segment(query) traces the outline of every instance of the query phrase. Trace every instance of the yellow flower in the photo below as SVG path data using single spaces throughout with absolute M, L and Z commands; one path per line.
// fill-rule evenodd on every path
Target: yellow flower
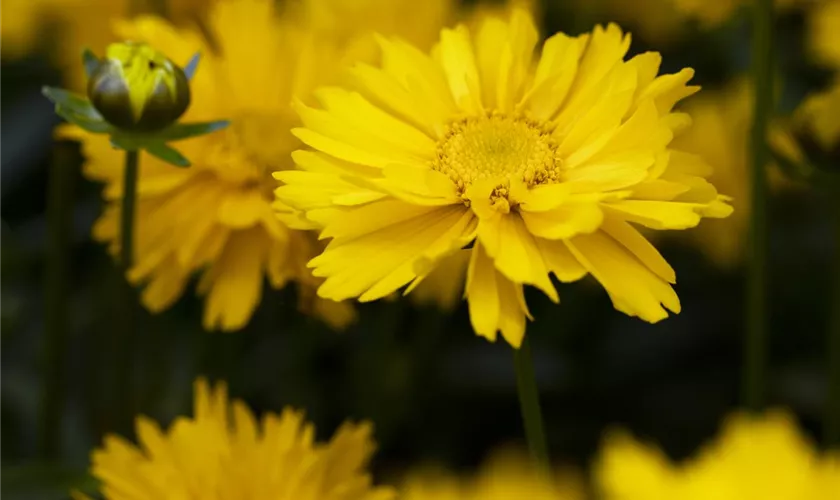
M 568 470 L 561 470 L 549 477 L 530 468 L 531 460 L 521 453 L 506 451 L 494 455 L 484 464 L 476 477 L 460 479 L 436 470 L 422 470 L 411 475 L 400 489 L 401 500 L 508 500 L 517 499 L 540 500 L 576 500 L 585 498 L 583 485 L 580 476 Z
M 808 127 L 809 131 L 813 133 L 820 146 L 826 149 L 834 148 L 840 138 L 840 76 L 838 76 L 828 89 L 808 96 L 797 111 L 797 118 Z
M 510 345 L 520 345 L 528 313 L 522 285 L 534 285 L 556 302 L 559 298 L 548 273 L 565 282 L 576 281 L 590 273 L 602 283 L 618 310 L 654 323 L 681 309 L 672 286 L 675 272 L 630 223 L 658 229 L 684 229 L 695 226 L 703 216 L 726 216 L 731 210 L 704 179 L 710 169 L 697 157 L 668 148 L 674 133 L 688 125 L 689 116 L 671 111 L 677 101 L 697 90 L 685 84 L 693 76 L 690 69 L 656 78 L 661 56 L 650 52 L 623 62 L 630 41 L 617 26 L 597 27 L 592 34 L 574 38 L 559 33 L 546 41 L 540 61 L 531 61 L 538 34 L 528 14 L 517 9 L 508 22 L 490 17 L 473 37 L 465 26 L 444 30 L 430 57 L 405 42 L 381 38 L 382 66 L 358 65 L 352 72 L 355 88 L 323 88 L 315 93 L 324 109 L 296 103 L 304 126 L 293 133 L 313 149 L 292 154 L 301 171 L 279 172 L 274 176 L 286 184 L 275 191 L 279 200 L 301 211 L 312 228 L 322 227 L 321 238 L 333 238 L 321 255 L 309 262 L 316 276 L 326 278 L 318 293 L 324 298 L 377 300 L 410 283 L 406 294 L 434 269 L 441 259 L 472 243 L 466 290 L 472 324 L 477 333 L 493 341 L 499 329 Z
M 738 80 L 722 91 L 708 91 L 687 103 L 683 110 L 692 117 L 693 127 L 675 139 L 672 145 L 681 150 L 701 156 L 709 164 L 716 166 L 708 181 L 731 197 L 734 214 L 727 219 L 710 221 L 687 234 L 717 265 L 729 267 L 739 264 L 744 255 L 750 211 L 749 135 L 752 123 L 753 93 L 751 85 L 747 80 Z M 776 122 L 771 126 L 769 140 L 777 150 L 795 161 L 802 161 L 802 154 L 783 122 Z M 771 186 L 778 188 L 790 185 L 775 165 L 770 165 L 768 173 Z
M 390 488 L 372 486 L 371 477 L 365 470 L 376 447 L 371 438 L 372 426 L 367 423 L 358 424 L 344 423 L 327 444 L 315 443 L 313 425 L 305 421 L 303 413 L 287 408 L 280 415 L 268 413 L 259 420 L 242 401 L 229 402 L 224 383 L 212 389 L 200 378 L 195 384 L 194 416 L 177 418 L 168 431 L 163 431 L 157 423 L 145 417 L 137 418 L 136 431 L 140 446 L 136 446 L 118 436 L 106 436 L 103 447 L 92 453 L 92 473 L 101 483 L 101 493 L 108 500 L 182 500 L 205 499 L 281 500 L 387 500 L 395 497 Z M 73 498 L 84 499 L 83 495 L 75 493 Z
M 620 0 L 576 0 L 578 10 L 595 10 L 595 14 L 622 22 L 626 22 L 648 41 L 663 43 L 675 38 L 681 37 L 692 32 L 689 25 L 699 23 L 701 28 L 712 29 L 731 18 L 739 8 L 751 6 L 753 0 L 638 0 L 634 1 Z M 783 11 L 809 0 L 774 0 L 774 5 L 777 11 Z
M 194 273 L 201 273 L 197 291 L 206 297 L 203 324 L 208 329 L 235 330 L 245 326 L 261 299 L 264 280 L 277 289 L 294 280 L 302 286 L 301 299 L 313 296 L 304 289 L 315 285 L 304 263 L 319 250 L 311 235 L 290 229 L 276 218 L 271 208 L 273 181 L 270 172 L 291 167 L 289 154 L 298 144 L 288 131 L 297 121 L 288 105 L 295 96 L 305 97 L 312 85 L 328 76 L 321 74 L 330 69 L 331 54 L 298 28 L 293 19 L 275 17 L 274 0 L 229 0 L 217 2 L 207 20 L 221 51 L 212 50 L 197 32 L 176 28 L 157 18 L 145 17 L 119 25 L 121 36 L 166 49 L 169 57 L 182 64 L 198 51 L 204 56 L 192 84 L 192 105 L 184 117 L 187 122 L 223 118 L 232 120 L 224 131 L 180 142 L 179 148 L 194 166 L 180 170 L 145 154 L 141 155 L 135 241 L 135 264 L 128 276 L 133 283 L 144 284 L 142 303 L 154 313 L 169 307 L 180 297 Z M 96 239 L 109 243 L 110 252 L 118 252 L 119 216 L 122 176 L 122 154 L 112 149 L 104 137 L 78 133 L 84 142 L 86 176 L 106 183 L 107 208 L 93 230 Z M 332 326 L 341 327 L 354 317 L 350 304 L 301 304 L 305 308 L 320 313 Z
M 840 0 L 823 0 L 819 2 L 815 2 L 814 7 L 810 10 L 808 20 L 808 30 L 809 44 L 812 52 L 818 61 L 835 68 L 840 68 L 840 44 L 837 43 L 840 26 Z
M 657 449 L 637 442 L 624 433 L 614 433 L 609 436 L 595 470 L 596 482 L 605 500 L 634 499 L 657 500 L 741 500 L 745 499 L 826 500 L 833 499 L 840 490 L 840 454 L 820 456 L 813 445 L 797 429 L 792 417 L 784 413 L 777 412 L 760 416 L 736 415 L 727 421 L 718 439 L 684 464 L 673 464 Z
M 430 47 L 435 40 L 440 28 L 445 25 L 453 14 L 453 0 L 292 0 L 289 8 L 303 18 L 312 28 L 318 38 L 346 48 L 351 58 L 369 58 L 374 47 L 373 32 L 389 36 L 396 35 L 424 48 Z
M 128 15 L 130 4 L 129 0 L 3 0 L 2 5 L 2 51 L 4 57 L 20 57 L 34 49 L 36 44 L 54 41 L 57 61 L 68 76 L 67 85 L 79 91 L 84 89 L 84 73 L 81 63 L 81 52 L 86 46 L 98 54 L 103 54 L 107 45 L 114 40 L 110 24 L 113 19 Z

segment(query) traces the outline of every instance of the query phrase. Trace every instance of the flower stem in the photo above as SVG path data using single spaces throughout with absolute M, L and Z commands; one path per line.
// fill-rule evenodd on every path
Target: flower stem
M 118 376 L 115 386 L 118 418 L 117 423 L 119 429 L 129 430 L 134 416 L 134 392 L 133 388 L 136 296 L 134 289 L 128 281 L 128 274 L 133 264 L 134 235 L 139 159 L 139 151 L 126 151 L 120 229 L 120 268 L 123 276 L 121 300 L 122 337 L 118 338 L 115 346 Z
M 760 411 L 764 403 L 764 384 L 766 367 L 767 281 L 766 267 L 767 259 L 767 181 L 765 168 L 769 159 L 769 151 L 766 139 L 773 106 L 772 42 L 773 20 L 773 0 L 754 0 L 752 46 L 753 81 L 755 93 L 753 121 L 750 140 L 751 154 L 751 207 L 748 243 L 748 275 L 746 303 L 746 335 L 744 353 L 743 397 L 746 407 L 753 411 Z
M 542 415 L 540 407 L 538 387 L 535 378 L 528 337 L 526 334 L 519 349 L 514 351 L 514 360 L 517 382 L 517 386 L 520 405 L 526 437 L 531 455 L 540 468 L 547 469 L 549 465 L 549 458 Z
M 825 420 L 825 436 L 826 444 L 830 447 L 840 448 L 840 308 L 836 304 L 840 303 L 840 201 L 833 199 L 835 206 L 835 211 L 833 220 L 835 237 L 834 273 L 833 290 L 831 300 L 828 339 L 828 387 Z
M 65 147 L 57 146 L 54 150 L 49 179 L 47 208 L 48 228 L 48 237 L 46 265 L 45 316 L 45 334 L 42 356 L 42 385 L 39 415 L 38 450 L 42 459 L 57 459 L 61 452 L 61 428 L 64 409 L 66 387 L 64 372 L 66 363 L 67 331 L 68 265 L 72 235 L 73 195 L 76 163 Z

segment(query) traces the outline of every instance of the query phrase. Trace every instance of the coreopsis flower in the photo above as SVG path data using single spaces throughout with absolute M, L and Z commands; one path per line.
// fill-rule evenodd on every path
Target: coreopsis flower
M 534 470 L 532 466 L 533 462 L 526 456 L 520 453 L 506 451 L 494 455 L 484 464 L 476 476 L 467 478 L 457 478 L 439 470 L 431 469 L 415 472 L 410 475 L 400 489 L 400 499 L 405 500 L 505 500 L 518 499 L 541 500 L 576 500 L 585 498 L 583 486 L 580 475 L 568 470 L 560 470 L 550 475 Z
M 612 433 L 606 440 L 595 470 L 595 482 L 603 500 L 635 499 L 728 500 L 756 499 L 815 500 L 832 500 L 840 489 L 840 455 L 820 455 L 815 446 L 801 434 L 791 416 L 779 411 L 760 416 L 740 414 L 734 416 L 726 422 L 719 437 L 695 456 L 683 463 L 673 463 L 657 448 L 636 441 L 625 433 Z
M 731 267 L 740 263 L 745 253 L 746 237 L 751 207 L 749 136 L 752 124 L 754 100 L 751 84 L 745 80 L 737 80 L 722 90 L 708 91 L 686 103 L 684 111 L 692 117 L 693 124 L 690 129 L 676 137 L 672 145 L 680 150 L 701 156 L 707 163 L 716 166 L 708 180 L 732 198 L 733 215 L 725 219 L 710 221 L 685 234 L 717 264 L 724 267 Z M 802 162 L 803 155 L 784 121 L 776 121 L 770 127 L 768 139 L 776 151 L 795 162 Z M 768 175 L 771 187 L 777 189 L 794 187 L 775 165 L 768 166 Z
M 382 298 L 407 285 L 407 294 L 435 269 L 441 259 L 472 245 L 465 290 L 473 327 L 478 334 L 494 341 L 499 330 L 513 347 L 522 343 L 528 313 L 522 286 L 535 286 L 556 302 L 560 300 L 549 275 L 569 283 L 591 273 L 602 284 L 618 310 L 654 323 L 681 309 L 673 288 L 674 271 L 632 224 L 658 229 L 685 229 L 697 225 L 703 216 L 724 217 L 732 210 L 704 178 L 710 170 L 698 157 L 668 148 L 674 134 L 689 125 L 689 116 L 672 111 L 675 103 L 698 89 L 687 85 L 693 70 L 657 77 L 660 55 L 651 52 L 623 61 L 631 39 L 616 26 L 598 27 L 591 34 L 573 38 L 560 33 L 546 40 L 539 61 L 532 60 L 538 34 L 527 12 L 516 10 L 508 21 L 489 17 L 474 35 L 464 26 L 443 30 L 431 57 L 402 41 L 380 37 L 382 65 L 357 65 L 352 88 L 324 88 L 316 92 L 322 108 L 296 103 L 304 126 L 293 133 L 311 148 L 292 154 L 300 170 L 275 173 L 285 185 L 275 190 L 279 201 L 298 210 L 296 223 L 321 228 L 321 238 L 332 238 L 323 253 L 309 263 L 315 276 L 326 279 L 317 292 L 324 298 L 368 301 Z
M 395 498 L 391 488 L 374 486 L 366 468 L 376 447 L 371 438 L 372 426 L 368 423 L 342 425 L 328 443 L 316 443 L 313 425 L 307 422 L 302 412 L 287 408 L 280 415 L 268 413 L 258 420 L 245 403 L 238 401 L 229 402 L 225 385 L 219 384 L 212 388 L 201 378 L 195 382 L 194 416 L 178 417 L 167 431 L 145 416 L 136 420 L 137 446 L 118 436 L 106 436 L 103 447 L 92 452 L 92 475 L 100 481 L 101 494 L 108 500 L 179 500 L 215 498 L 261 500 L 386 500 Z M 84 495 L 73 493 L 76 500 L 87 499 Z
M 317 250 L 311 235 L 292 230 L 276 218 L 271 208 L 273 181 L 270 172 L 291 167 L 290 153 L 298 144 L 288 131 L 297 122 L 288 105 L 294 97 L 305 98 L 311 86 L 323 78 L 333 59 L 328 47 L 322 47 L 299 27 L 295 19 L 277 17 L 273 0 L 227 0 L 216 2 L 206 18 L 219 50 L 215 51 L 197 31 L 175 27 L 160 18 L 142 17 L 116 26 L 121 36 L 166 49 L 172 60 L 185 60 L 197 51 L 203 55 L 201 66 L 191 83 L 192 103 L 184 119 L 223 116 L 231 121 L 229 128 L 215 134 L 182 141 L 178 146 L 193 164 L 189 169 L 176 169 L 144 154 L 139 175 L 135 243 L 135 263 L 127 277 L 142 287 L 141 302 L 154 313 L 168 308 L 182 295 L 194 274 L 200 274 L 197 291 L 206 297 L 203 322 L 207 329 L 237 330 L 245 325 L 261 300 L 265 280 L 276 289 L 295 281 L 301 289 L 300 298 L 313 297 L 304 290 L 313 285 L 305 263 Z M 87 177 L 105 183 L 106 209 L 94 228 L 94 238 L 108 243 L 110 252 L 119 252 L 119 202 L 122 190 L 122 163 L 119 153 L 113 150 L 107 139 L 76 131 L 73 135 L 83 140 Z M 332 326 L 341 327 L 354 317 L 349 304 L 306 304 L 300 306 L 317 313 Z

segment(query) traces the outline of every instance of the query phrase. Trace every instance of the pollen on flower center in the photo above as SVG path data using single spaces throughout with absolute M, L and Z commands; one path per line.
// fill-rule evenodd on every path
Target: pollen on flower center
M 479 117 L 468 117 L 451 122 L 437 145 L 437 154 L 432 164 L 432 168 L 449 176 L 456 185 L 461 195 L 475 181 L 487 178 L 505 178 L 509 180 L 519 179 L 530 186 L 540 184 L 555 183 L 559 181 L 559 161 L 556 157 L 557 144 L 553 140 L 548 129 L 539 122 L 520 116 L 511 116 L 495 111 Z

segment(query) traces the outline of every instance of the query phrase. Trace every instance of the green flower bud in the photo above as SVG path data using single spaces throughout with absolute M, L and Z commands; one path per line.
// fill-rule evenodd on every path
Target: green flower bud
M 88 95 L 94 107 L 108 122 L 122 130 L 149 132 L 165 128 L 179 118 L 190 105 L 190 90 L 188 80 L 183 70 L 150 46 L 140 43 L 126 42 L 109 45 L 106 57 L 92 74 L 88 83 Z

